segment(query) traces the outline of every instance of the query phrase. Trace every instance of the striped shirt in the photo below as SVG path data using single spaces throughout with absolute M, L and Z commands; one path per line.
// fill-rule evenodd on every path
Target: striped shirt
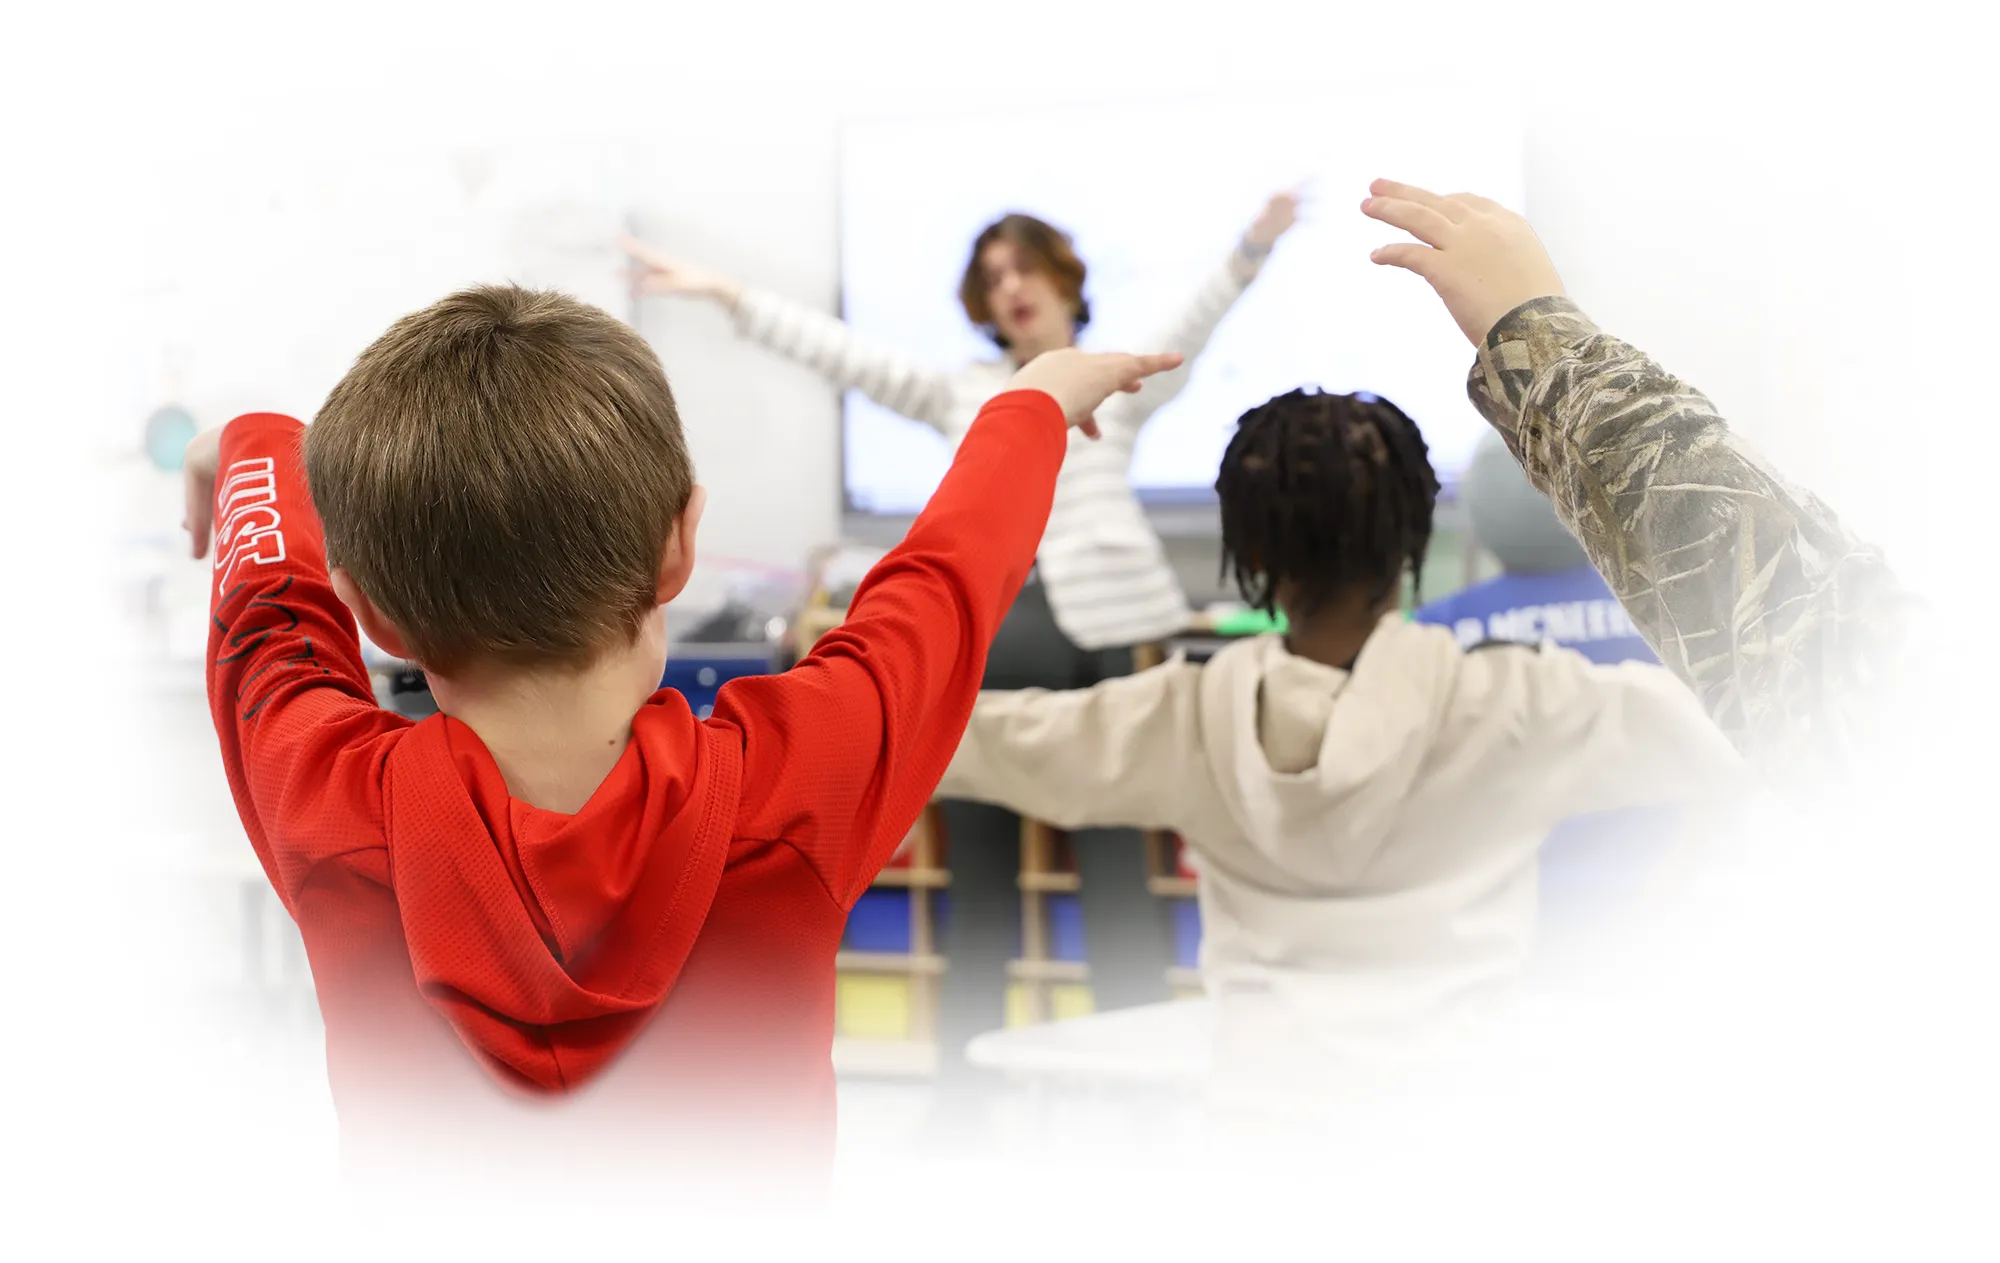
M 1143 423 L 1182 389 L 1193 361 L 1261 266 L 1239 250 L 1201 286 L 1181 314 L 1143 351 L 1179 351 L 1189 362 L 1173 372 L 1148 379 L 1137 393 L 1115 395 L 1096 413 L 1103 439 L 1093 442 L 1072 429 L 1047 528 L 1037 554 L 1037 571 L 1059 628 L 1079 648 L 1094 650 L 1161 640 L 1185 629 L 1190 607 L 1129 481 L 1134 446 Z M 774 293 L 744 290 L 736 307 L 735 322 L 741 335 L 820 373 L 841 389 L 857 390 L 882 406 L 938 430 L 955 448 L 987 400 L 1002 392 L 1018 366 L 1009 360 L 978 362 L 949 373 L 929 370 L 866 342 L 837 318 Z

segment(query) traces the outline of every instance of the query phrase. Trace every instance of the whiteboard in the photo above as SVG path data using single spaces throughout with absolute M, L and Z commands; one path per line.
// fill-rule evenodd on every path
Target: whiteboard
M 1140 350 L 1223 260 L 1272 192 L 1306 183 L 1308 210 L 1218 330 L 1178 398 L 1153 416 L 1136 448 L 1131 478 L 1145 499 L 1168 503 L 1206 500 L 1229 435 L 1244 410 L 1298 386 L 1370 391 L 1393 400 L 1420 424 L 1442 477 L 1455 478 L 1485 427 L 1465 397 L 1471 350 L 1430 290 L 1413 275 L 1369 263 L 1368 252 L 1400 235 L 1358 212 L 1371 178 L 1388 175 L 1446 192 L 1474 190 L 1525 213 L 1524 134 L 1479 86 L 1392 100 L 1360 83 L 1346 91 L 1282 100 L 1109 104 L 1046 114 L 976 113 L 853 121 L 843 127 L 840 171 L 842 315 L 859 334 L 939 370 L 997 356 L 996 348 L 968 323 L 955 296 L 970 244 L 982 227 L 1007 211 L 1027 211 L 1069 231 L 1090 272 L 1085 286 L 1094 319 L 1080 339 L 1087 348 Z M 861 513 L 906 514 L 920 509 L 950 461 L 942 437 L 853 393 L 844 409 L 843 460 L 847 507 Z

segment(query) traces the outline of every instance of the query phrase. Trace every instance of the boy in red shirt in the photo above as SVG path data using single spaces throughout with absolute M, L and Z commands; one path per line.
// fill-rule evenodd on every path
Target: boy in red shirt
M 947 766 L 977 695 L 987 646 L 1033 560 L 1068 441 L 1108 396 L 1179 360 L 1057 351 L 1029 363 L 983 411 L 924 513 L 855 594 L 846 621 L 788 674 L 732 682 L 704 722 L 660 682 L 666 650 L 662 609 L 688 582 L 703 501 L 659 360 L 635 332 L 600 311 L 556 294 L 486 287 L 454 295 L 395 324 L 336 386 L 309 431 L 286 416 L 253 413 L 196 440 L 189 453 L 189 525 L 198 557 L 215 537 L 208 690 L 233 795 L 259 859 L 304 937 L 325 1022 L 329 1077 L 349 1156 L 533 1156 L 538 1164 L 603 1152 L 715 1162 L 730 1150 L 823 1162 L 832 1147 L 834 961 L 848 911 L 907 833 Z M 442 713 L 416 724 L 376 706 L 355 620 L 379 646 L 423 665 Z

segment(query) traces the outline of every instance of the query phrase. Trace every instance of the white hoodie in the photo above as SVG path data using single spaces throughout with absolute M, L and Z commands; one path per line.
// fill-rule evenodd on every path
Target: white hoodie
M 1179 660 L 1085 690 L 984 693 L 938 796 L 994 802 L 1066 830 L 1108 824 L 1177 831 L 1199 859 L 1203 974 L 1212 994 L 1275 996 L 1289 1012 L 1283 1023 L 1320 1048 L 1364 1056 L 1426 1029 L 1518 973 L 1532 946 L 1537 904 L 1537 850 L 1554 825 L 1576 815 L 1628 807 L 1682 803 L 1741 785 L 1742 762 L 1690 692 L 1665 669 L 1648 665 L 1599 666 L 1555 646 L 1462 650 L 1450 631 L 1386 616 L 1348 672 L 1290 654 L 1277 633 L 1230 645 L 1203 666 Z

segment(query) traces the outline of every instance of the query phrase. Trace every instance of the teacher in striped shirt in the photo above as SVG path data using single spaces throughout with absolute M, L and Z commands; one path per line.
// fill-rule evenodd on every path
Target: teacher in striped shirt
M 986 688 L 1081 688 L 1132 670 L 1132 647 L 1172 636 L 1186 627 L 1190 606 L 1128 480 L 1134 446 L 1144 422 L 1182 389 L 1194 360 L 1296 218 L 1297 197 L 1283 192 L 1270 199 L 1230 253 L 1146 348 L 1183 353 L 1188 363 L 1106 403 L 1097 414 L 1102 439 L 1094 441 L 1073 432 L 1034 571 L 995 638 L 985 678 Z M 1014 213 L 994 221 L 975 238 L 957 292 L 967 318 L 995 343 L 1000 356 L 945 371 L 918 365 L 893 349 L 872 345 L 827 313 L 677 260 L 630 239 L 624 245 L 640 264 L 639 292 L 707 298 L 731 312 L 741 335 L 958 442 L 1019 366 L 1044 352 L 1073 345 L 1090 319 L 1085 266 L 1065 233 L 1032 215 Z M 1019 914 L 1016 881 L 1018 818 L 997 808 L 952 802 L 945 807 L 952 846 L 952 911 L 940 1034 L 947 1066 L 956 1061 L 967 1038 L 998 1023 L 1003 1013 L 1006 959 L 1015 951 Z M 1163 911 L 1144 885 L 1143 854 L 1132 831 L 1076 837 L 1093 993 L 1100 1009 L 1164 998 L 1170 936 Z

